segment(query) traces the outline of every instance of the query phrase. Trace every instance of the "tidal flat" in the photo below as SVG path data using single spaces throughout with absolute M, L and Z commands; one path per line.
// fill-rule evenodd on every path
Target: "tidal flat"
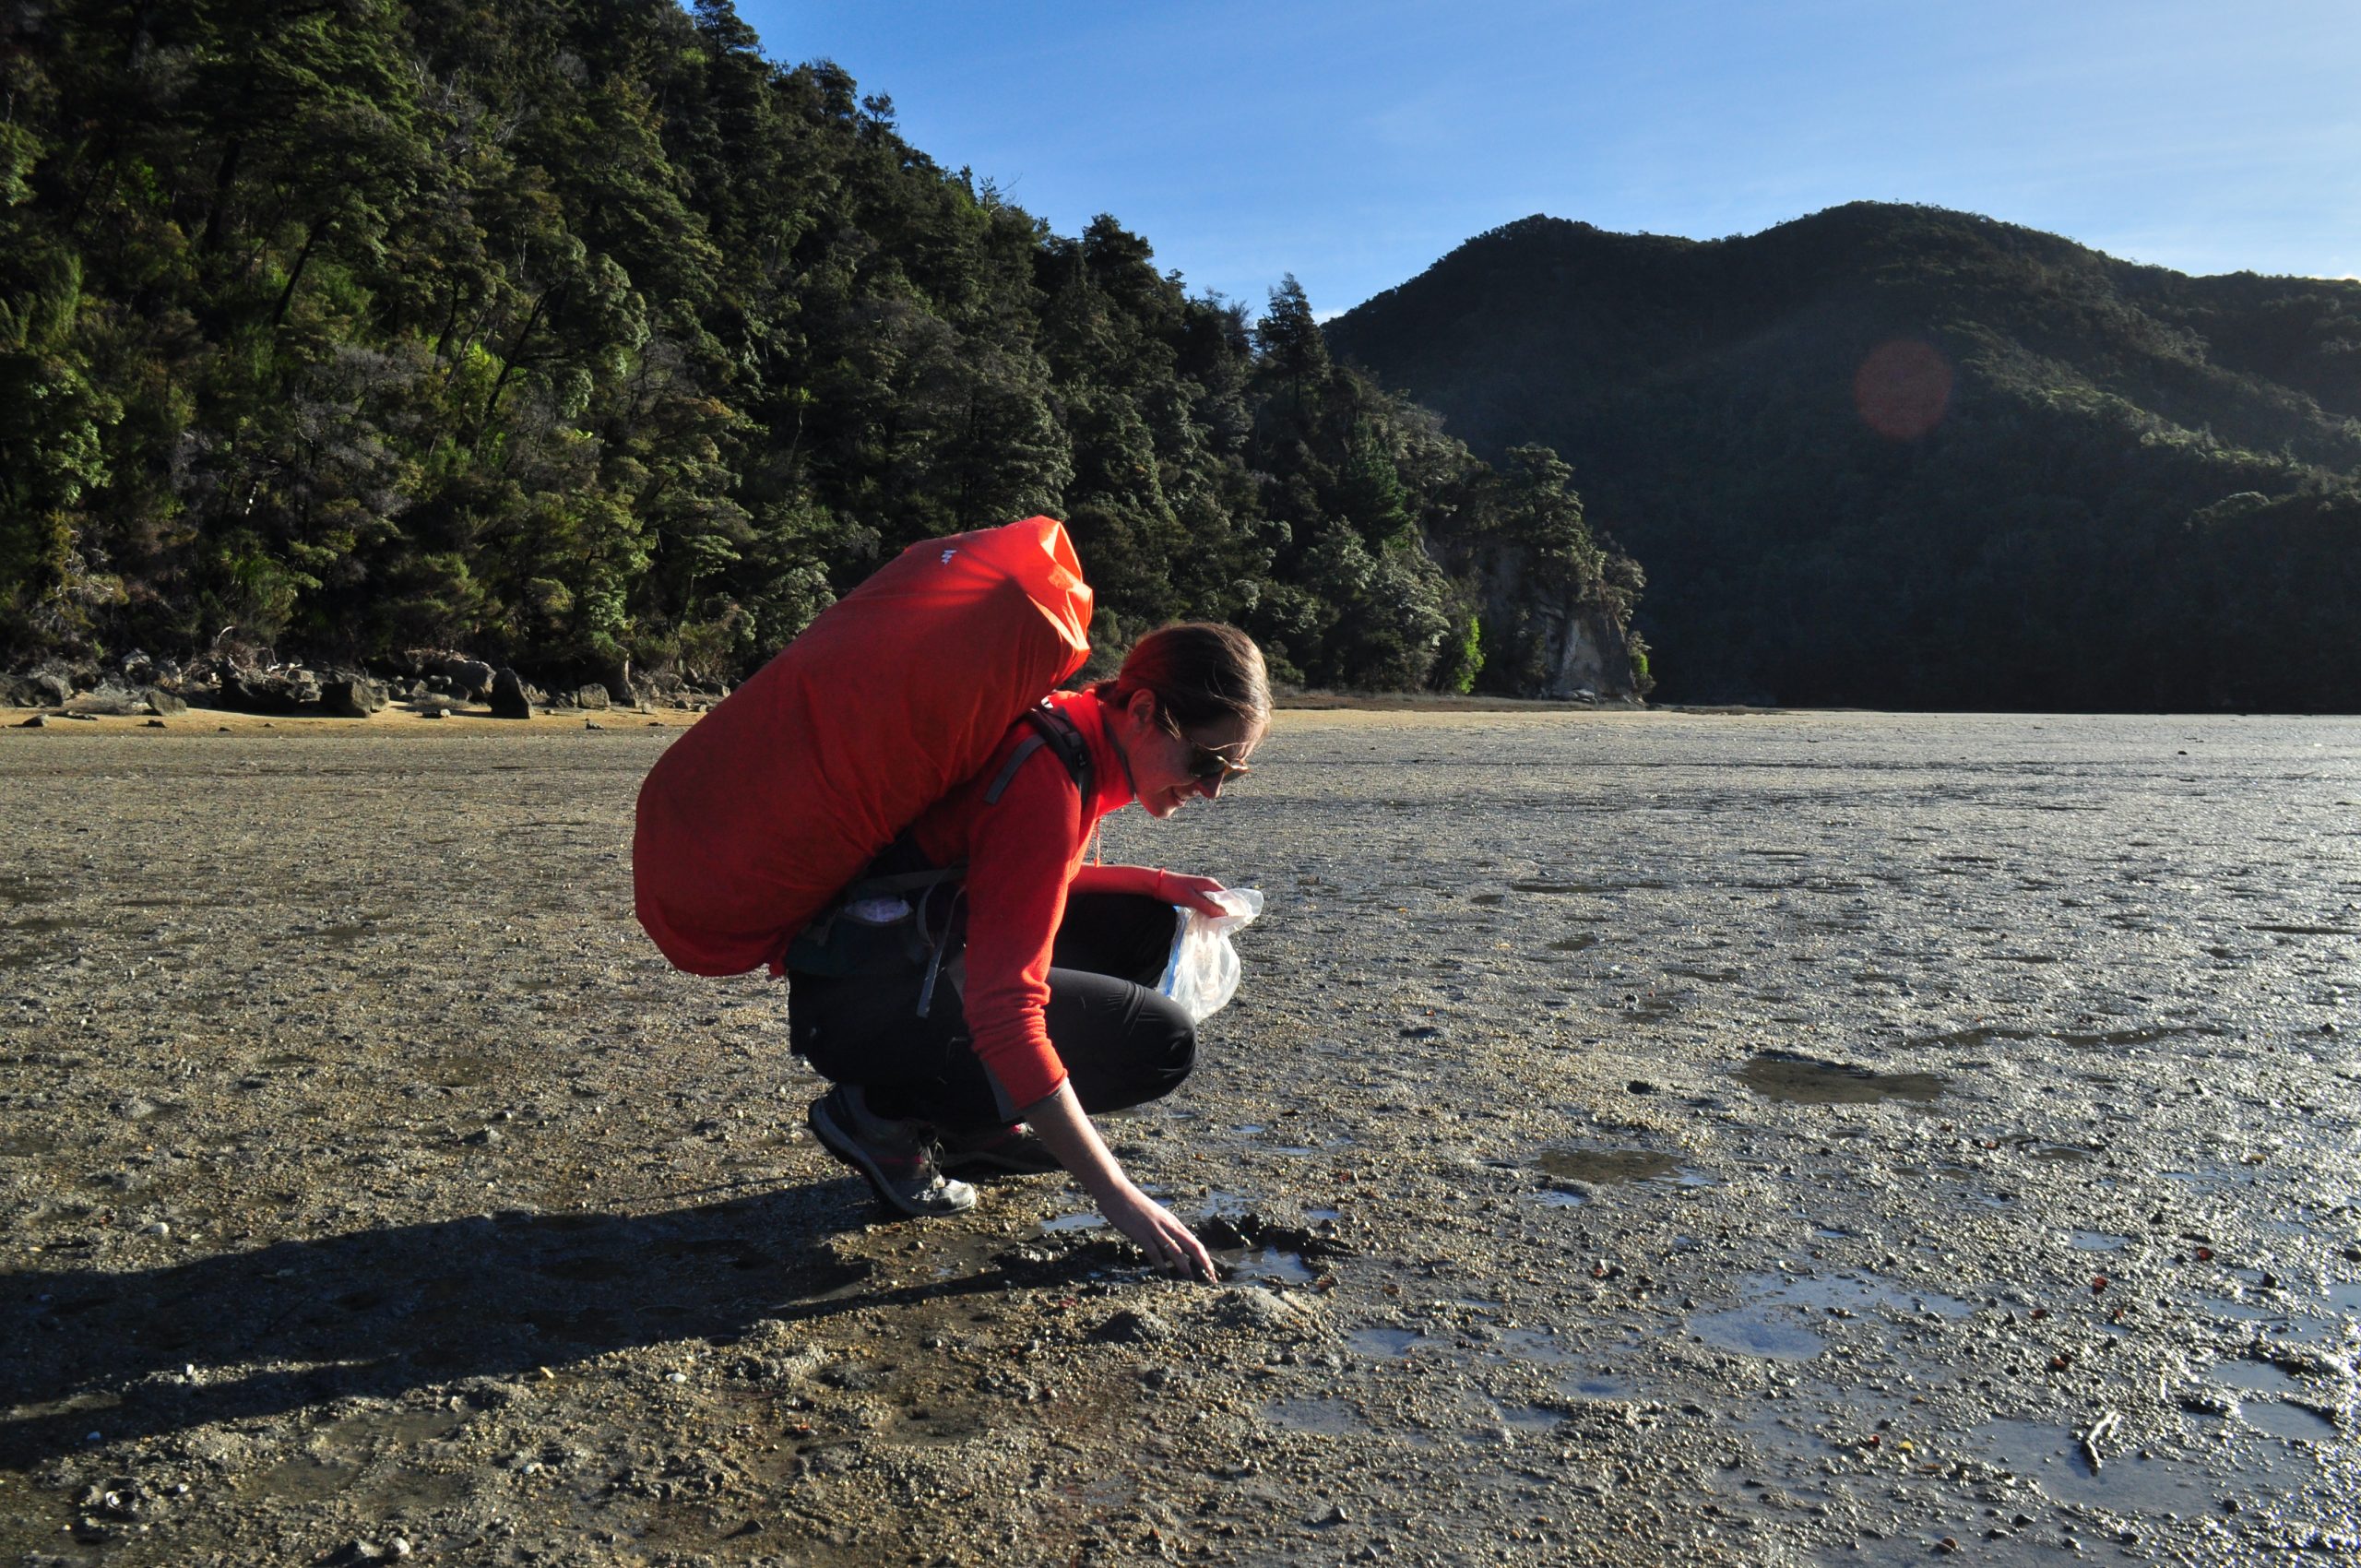
M 0 1562 L 31 1564 L 483 1563 L 1482 1562 L 2259 1562 L 2361 1550 L 2355 1316 L 2361 1315 L 2361 719 L 1528 711 L 1286 711 L 1243 786 L 1163 826 L 1126 814 L 1108 825 L 1106 853 L 1263 888 L 1239 1002 L 1205 1026 L 1196 1075 L 1169 1101 L 1106 1124 L 1132 1172 L 1225 1248 L 1220 1288 L 1150 1278 L 1062 1178 L 997 1181 L 965 1218 L 891 1225 L 802 1130 L 817 1081 L 786 1051 L 782 987 L 673 973 L 632 920 L 628 842 L 635 789 L 673 731 L 546 723 L 75 724 L 0 733 Z

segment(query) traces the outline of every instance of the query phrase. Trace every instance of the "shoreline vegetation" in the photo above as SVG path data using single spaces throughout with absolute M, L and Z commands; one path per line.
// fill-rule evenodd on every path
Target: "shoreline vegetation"
M 710 709 L 711 702 L 699 701 L 599 709 L 536 705 L 528 717 L 504 716 L 487 705 L 388 705 L 365 715 L 317 712 L 270 715 L 220 708 L 190 707 L 173 711 L 169 719 L 151 711 L 92 712 L 45 707 L 0 705 L 0 728 L 54 728 L 103 733 L 148 729 L 249 735 L 273 729 L 286 734 L 361 732 L 375 735 L 525 733 L 583 729 L 687 728 Z M 1348 694 L 1282 691 L 1274 695 L 1275 711 L 1294 715 L 1358 714 L 1412 719 L 1419 716 L 1638 714 L 1655 710 L 1647 704 L 1627 700 L 1528 699 L 1433 694 Z

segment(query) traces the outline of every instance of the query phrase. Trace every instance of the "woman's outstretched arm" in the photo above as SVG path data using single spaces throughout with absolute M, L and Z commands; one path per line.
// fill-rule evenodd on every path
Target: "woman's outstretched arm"
M 1140 896 L 1187 908 L 1212 918 L 1228 913 L 1204 896 L 1224 890 L 1224 885 L 1214 878 L 1140 866 L 1086 864 L 1075 873 L 1070 884 L 1070 891 L 1079 893 L 1110 893 Z
M 1109 1221 L 1141 1246 L 1157 1267 L 1171 1273 L 1215 1282 L 1217 1277 L 1204 1245 L 1176 1216 L 1133 1185 L 1098 1135 L 1069 1084 L 1062 1082 L 1054 1093 L 1026 1109 L 1023 1115 L 1050 1150 L 1088 1192 Z

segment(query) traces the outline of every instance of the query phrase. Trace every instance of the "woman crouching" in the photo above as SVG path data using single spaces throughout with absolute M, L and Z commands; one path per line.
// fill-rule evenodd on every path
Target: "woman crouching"
M 1218 916 L 1214 878 L 1136 866 L 1085 863 L 1098 819 L 1133 801 L 1160 819 L 1243 773 L 1270 720 L 1264 660 L 1251 639 L 1231 626 L 1188 623 L 1153 632 L 1132 650 L 1116 677 L 1080 693 L 1057 693 L 1010 729 L 988 766 L 926 813 L 788 956 L 792 1048 L 836 1086 L 811 1106 L 810 1125 L 824 1147 L 865 1177 L 883 1201 L 911 1217 L 957 1213 L 973 1206 L 976 1191 L 955 1172 L 1069 1170 L 1112 1224 L 1172 1272 L 1214 1277 L 1211 1259 L 1188 1228 L 1128 1179 L 1088 1118 L 1167 1096 L 1192 1067 L 1195 1028 L 1181 1007 L 1153 991 L 1171 949 L 1179 906 Z M 928 944 L 926 962 L 847 960 L 867 905 L 882 898 L 888 918 L 907 900 Z M 965 866 L 957 882 L 938 869 Z

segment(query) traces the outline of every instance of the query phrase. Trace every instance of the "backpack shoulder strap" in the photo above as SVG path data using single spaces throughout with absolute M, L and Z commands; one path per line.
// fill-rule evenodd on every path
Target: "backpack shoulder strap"
M 1094 777 L 1088 746 L 1078 727 L 1046 699 L 1022 715 L 1024 721 L 1036 732 L 1021 742 L 982 798 L 987 804 L 996 804 L 1024 763 L 1037 751 L 1047 747 L 1057 756 L 1074 780 L 1086 807 L 1092 794 Z

